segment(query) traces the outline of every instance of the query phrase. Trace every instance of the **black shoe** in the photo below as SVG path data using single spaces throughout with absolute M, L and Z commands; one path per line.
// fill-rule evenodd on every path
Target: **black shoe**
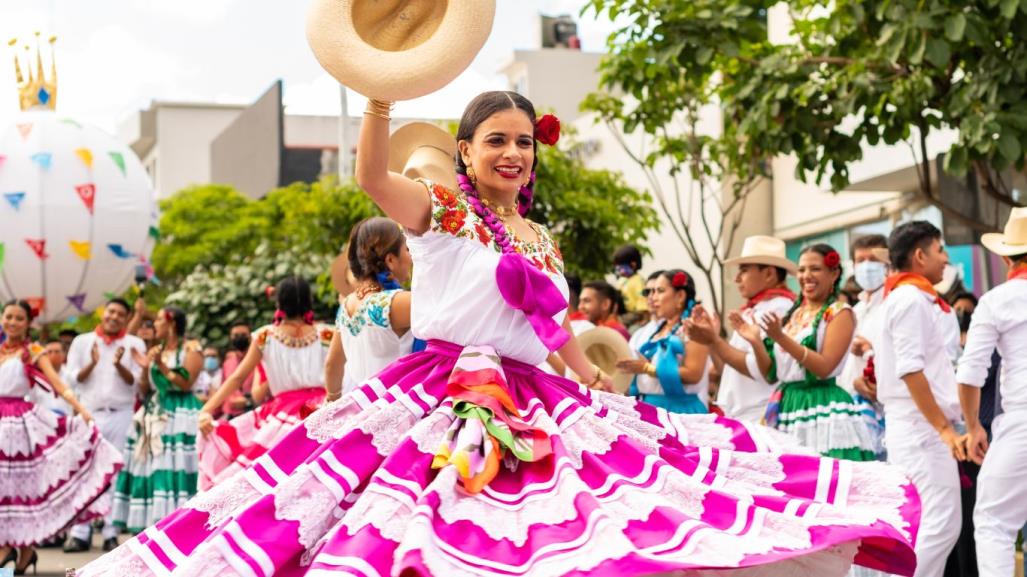
M 113 537 L 104 540 L 102 548 L 104 552 L 112 551 L 118 547 L 119 543 L 117 537 Z
M 38 556 L 37 552 L 33 550 L 31 555 L 26 563 L 20 568 L 16 565 L 14 571 L 14 575 L 25 575 L 29 567 L 32 567 L 33 571 L 33 575 L 37 575 L 37 566 Z M 19 561 L 20 564 L 20 558 Z
M 89 551 L 91 545 L 87 541 L 77 538 L 72 537 L 64 544 L 63 551 L 66 553 L 73 553 Z

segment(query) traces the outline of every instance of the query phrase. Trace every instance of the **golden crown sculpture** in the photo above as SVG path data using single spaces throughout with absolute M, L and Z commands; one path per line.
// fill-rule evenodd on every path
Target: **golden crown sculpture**
M 16 51 L 14 55 L 14 64 L 19 96 L 20 107 L 22 111 L 40 107 L 55 109 L 57 100 L 57 72 L 53 45 L 56 41 L 56 37 L 52 36 L 48 40 L 51 52 L 51 78 L 47 79 L 44 74 L 43 61 L 39 41 L 40 32 L 36 32 L 36 69 L 34 75 L 32 70 L 29 45 L 25 44 L 27 78 L 23 74 L 21 65 Z M 18 42 L 16 38 L 9 41 L 8 45 L 14 49 Z

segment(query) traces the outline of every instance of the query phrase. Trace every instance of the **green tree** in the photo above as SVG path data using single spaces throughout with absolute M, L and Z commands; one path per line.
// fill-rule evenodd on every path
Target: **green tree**
M 356 222 L 379 212 L 367 196 L 352 181 L 340 185 L 334 178 L 311 184 L 297 183 L 273 190 L 260 200 L 253 200 L 228 186 L 220 185 L 205 185 L 186 188 L 161 202 L 162 215 L 160 220 L 161 240 L 153 251 L 153 261 L 158 277 L 174 285 L 199 266 L 210 266 L 251 255 L 259 244 L 266 243 L 271 251 L 276 252 L 292 249 L 319 254 L 337 254 L 348 237 L 349 231 Z
M 333 255 L 306 251 L 296 248 L 275 251 L 268 241 L 259 243 L 249 256 L 234 255 L 226 264 L 200 265 L 183 279 L 167 297 L 166 304 L 179 306 L 188 312 L 189 334 L 219 346 L 225 346 L 231 324 L 237 321 L 244 321 L 255 327 L 270 323 L 275 308 L 274 300 L 266 296 L 266 289 L 288 275 L 297 275 L 310 281 L 315 292 L 315 315 L 322 320 L 333 320 L 337 301 L 336 293 L 330 289 L 328 272 Z
M 674 0 L 663 2 L 638 2 L 631 0 L 590 0 L 586 8 L 627 18 L 631 23 L 609 37 L 610 55 L 602 64 L 602 86 L 634 97 L 625 99 L 597 96 L 589 105 L 605 119 L 623 122 L 628 133 L 638 127 L 658 136 L 676 113 L 715 103 L 724 110 L 723 132 L 696 156 L 739 185 L 768 174 L 765 160 L 784 153 L 798 156 L 798 176 L 842 190 L 849 184 L 848 166 L 862 157 L 863 145 L 908 143 L 918 167 L 921 197 L 953 220 L 979 231 L 991 230 L 1003 219 L 993 214 L 972 214 L 946 203 L 938 193 L 927 155 L 927 139 L 933 130 L 954 129 L 959 139 L 945 155 L 944 168 L 956 176 L 972 172 L 983 192 L 1004 209 L 1025 203 L 1003 175 L 1008 168 L 1023 172 L 1027 138 L 1027 0 L 839 0 L 829 3 L 800 0 L 787 3 L 793 23 L 791 43 L 775 44 L 767 39 L 766 12 L 774 3 L 767 0 Z M 671 159 L 681 143 L 669 140 L 657 153 Z

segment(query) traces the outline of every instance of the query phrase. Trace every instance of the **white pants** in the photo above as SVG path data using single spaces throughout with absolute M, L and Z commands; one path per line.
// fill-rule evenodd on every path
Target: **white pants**
M 992 425 L 993 439 L 982 466 L 977 483 L 977 499 L 974 513 L 975 539 L 980 577 L 1013 577 L 1015 569 L 1015 555 L 1014 546 L 1018 532 L 1027 520 L 1027 482 L 1023 479 L 1027 473 L 1027 411 L 1006 412 L 996 418 Z
M 922 509 L 920 523 L 915 545 L 917 566 L 914 577 L 942 577 L 947 559 L 959 536 L 961 528 L 961 498 L 958 465 L 950 451 L 931 426 L 921 419 L 917 422 L 896 418 L 888 418 L 885 427 L 885 439 L 888 456 L 888 462 L 900 468 L 913 482 L 919 494 Z
M 94 418 L 96 424 L 103 438 L 112 444 L 120 451 L 124 451 L 128 435 L 132 425 L 133 410 L 131 407 L 113 410 L 103 409 L 93 409 L 87 407 Z M 71 537 L 80 539 L 89 542 L 91 534 L 91 527 L 89 522 L 73 525 L 70 532 Z M 104 539 L 115 538 L 119 532 L 113 524 L 112 514 L 108 513 L 105 519 L 102 535 Z M 108 489 L 104 498 L 111 499 L 114 491 L 114 479 Z

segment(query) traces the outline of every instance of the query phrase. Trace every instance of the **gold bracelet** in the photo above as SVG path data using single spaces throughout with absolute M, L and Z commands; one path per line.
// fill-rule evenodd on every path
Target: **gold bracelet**
M 799 361 L 800 366 L 804 366 L 804 364 L 807 358 L 809 350 L 809 348 L 804 346 L 803 349 L 804 349 L 803 354 L 800 360 Z
M 602 377 L 602 370 L 596 365 L 592 365 L 595 370 L 595 375 L 593 379 L 587 386 L 591 388 L 598 384 Z
M 374 116 L 387 120 L 391 120 L 390 114 L 394 106 L 394 103 L 375 99 L 369 99 L 365 113 Z
M 651 363 L 646 363 L 643 369 L 645 374 L 651 377 L 656 377 L 656 367 Z
M 368 115 L 377 117 L 383 119 L 387 121 L 391 121 L 391 117 L 385 114 L 383 114 L 369 110 L 365 110 L 364 115 Z
M 326 394 L 326 401 L 331 402 L 337 400 L 342 397 L 342 393 L 340 390 L 339 392 Z

